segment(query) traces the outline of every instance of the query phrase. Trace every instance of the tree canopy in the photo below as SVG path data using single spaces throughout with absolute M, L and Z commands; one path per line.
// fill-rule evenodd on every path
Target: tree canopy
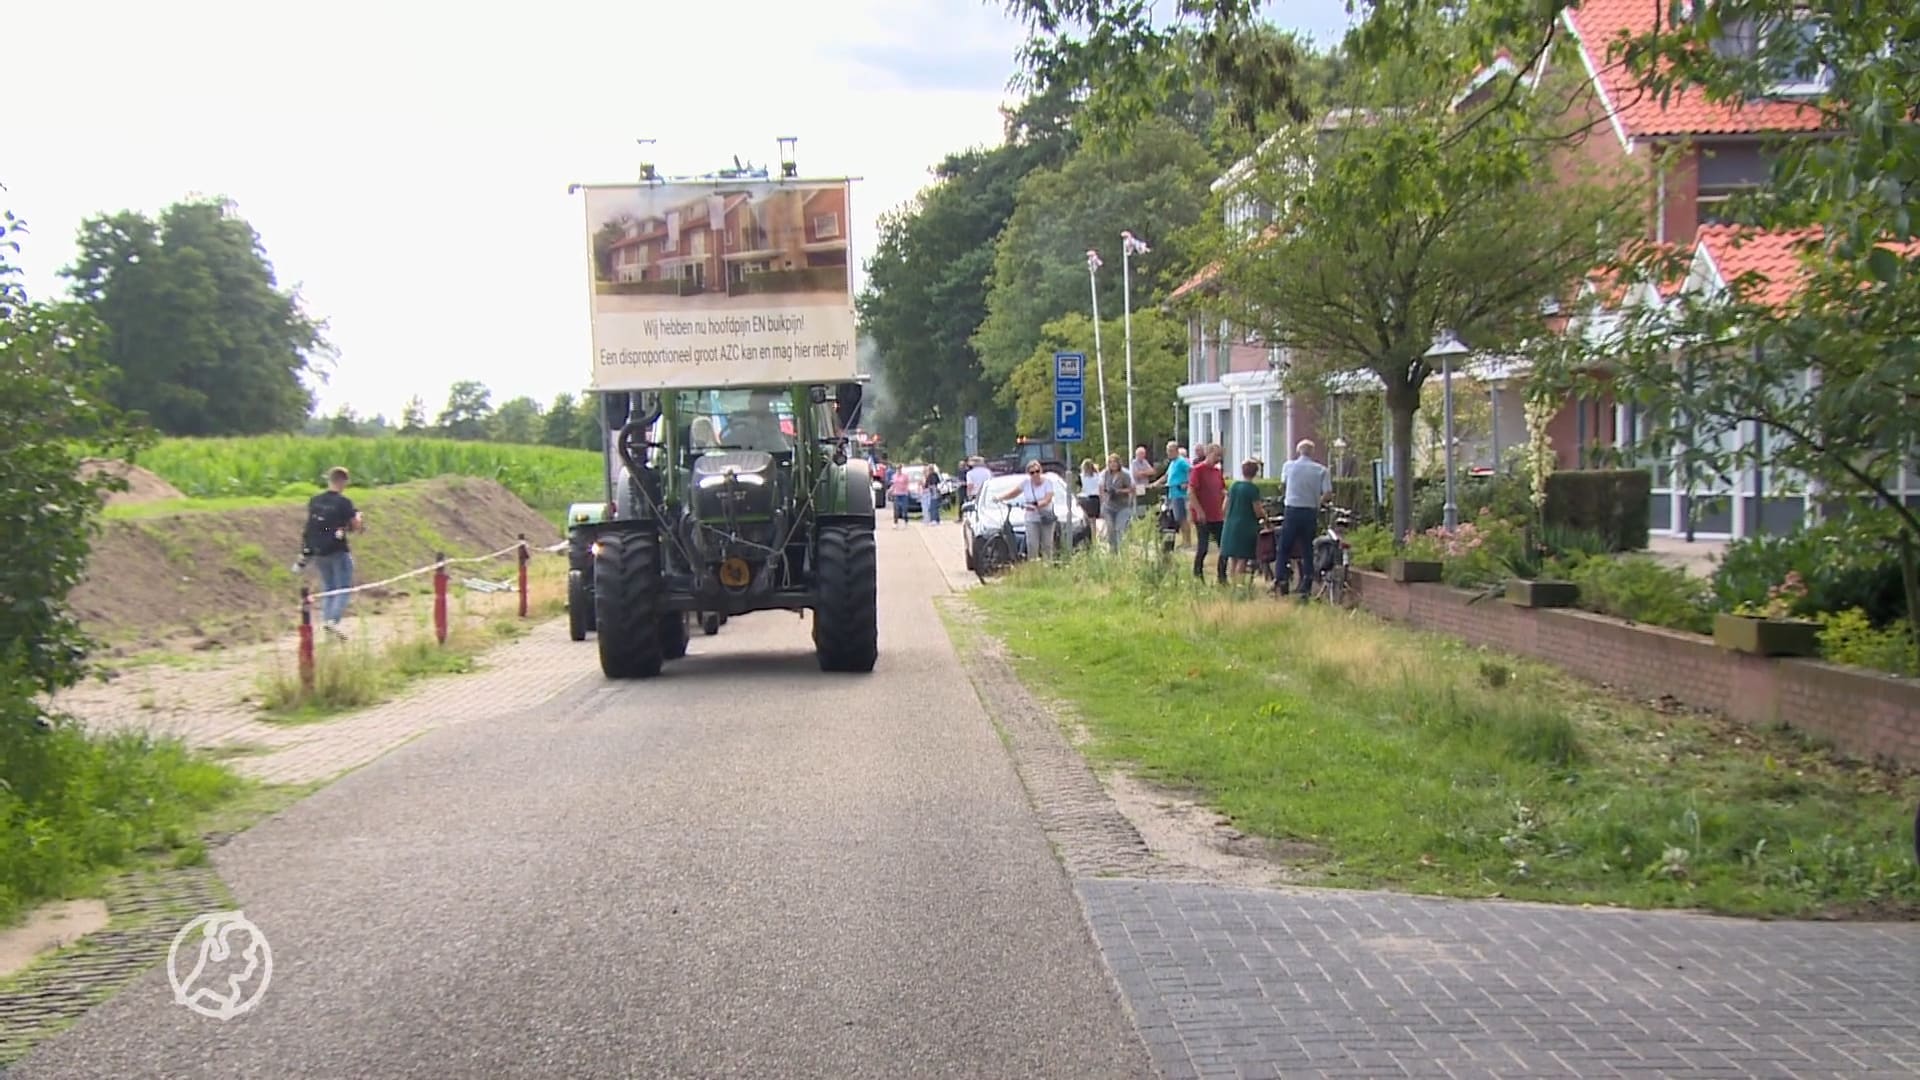
M 104 356 L 116 371 L 107 388 L 108 400 L 118 408 L 145 415 L 160 432 L 175 435 L 249 434 L 299 429 L 313 405 L 304 376 L 323 376 L 321 365 L 332 356 L 321 322 L 306 314 L 296 291 L 279 287 L 256 231 L 224 201 L 188 201 L 169 206 L 157 220 L 129 211 L 87 219 L 79 230 L 77 259 L 63 272 L 71 281 L 74 295 L 105 328 Z
M 1497 79 L 1480 97 L 1455 105 L 1461 87 L 1442 26 L 1419 47 L 1357 72 L 1342 89 L 1352 108 L 1326 122 L 1290 126 L 1222 196 L 1269 209 L 1269 225 L 1223 226 L 1215 239 L 1219 271 L 1206 306 L 1290 353 L 1289 383 L 1323 391 L 1332 376 L 1368 372 L 1382 382 L 1392 422 L 1395 536 L 1404 536 L 1410 524 L 1413 428 L 1424 382 L 1441 366 L 1425 356 L 1438 336 L 1452 332 L 1480 354 L 1522 354 L 1547 336 L 1548 302 L 1570 296 L 1577 281 L 1609 256 L 1633 222 L 1625 212 L 1636 196 L 1619 178 L 1585 173 L 1555 153 L 1570 136 L 1562 94 L 1553 79 L 1532 91 Z
M 65 602 L 83 574 L 104 491 L 125 485 L 110 472 L 82 470 L 83 452 L 116 457 L 137 448 L 141 436 L 103 401 L 102 384 L 109 371 L 98 354 L 102 330 L 82 306 L 34 301 L 24 291 L 11 255 L 19 250 L 20 223 L 7 211 L 0 219 L 0 549 L 8 554 L 0 563 L 0 720 L 33 713 L 26 686 L 44 693 L 72 685 L 81 678 L 88 641 Z

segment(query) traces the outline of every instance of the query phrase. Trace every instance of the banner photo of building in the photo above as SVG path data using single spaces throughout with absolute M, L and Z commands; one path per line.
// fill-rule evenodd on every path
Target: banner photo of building
M 583 188 L 589 244 L 593 354 L 592 388 L 605 391 L 845 381 L 857 375 L 849 238 L 849 181 L 755 180 L 592 186 Z

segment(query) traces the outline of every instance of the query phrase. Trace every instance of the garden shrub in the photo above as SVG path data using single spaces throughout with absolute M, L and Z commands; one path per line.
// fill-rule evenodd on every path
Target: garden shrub
M 1920 675 L 1911 628 L 1907 623 L 1899 622 L 1882 628 L 1874 626 L 1867 614 L 1859 608 L 1850 608 L 1842 611 L 1821 613 L 1820 647 L 1822 657 L 1832 662 L 1909 676 Z
M 1564 572 L 1579 588 L 1579 607 L 1642 624 L 1706 634 L 1711 630 L 1713 597 L 1706 582 L 1645 555 L 1578 558 L 1571 561 Z
M 1547 476 L 1543 521 L 1548 525 L 1593 531 L 1606 537 L 1611 551 L 1643 550 L 1649 545 L 1651 474 L 1643 469 L 1558 471 Z
M 1752 536 L 1730 544 L 1720 559 L 1711 583 L 1720 609 L 1730 611 L 1742 605 L 1764 606 L 1770 590 L 1796 571 L 1806 586 L 1806 594 L 1796 605 L 1793 614 L 1807 617 L 1859 608 L 1872 626 L 1888 626 L 1901 622 L 1907 616 L 1899 562 L 1887 546 L 1864 541 L 1857 522 L 1834 521 L 1783 536 Z
M 1378 508 L 1373 497 L 1373 485 L 1370 477 L 1351 477 L 1334 480 L 1334 505 L 1353 511 L 1357 522 L 1373 522 L 1379 520 Z
M 1374 571 L 1384 571 L 1394 552 L 1391 530 L 1387 526 L 1376 524 L 1360 525 L 1348 532 L 1346 537 L 1351 547 L 1355 566 Z

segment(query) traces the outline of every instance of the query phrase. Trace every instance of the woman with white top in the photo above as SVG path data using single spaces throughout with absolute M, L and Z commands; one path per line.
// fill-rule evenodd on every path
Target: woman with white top
M 1053 550 L 1053 533 L 1058 520 L 1053 501 L 1055 490 L 1038 462 L 1031 462 L 1026 469 L 1026 478 L 1020 485 L 999 498 L 1002 503 L 1016 503 L 1024 508 L 1028 558 L 1049 559 Z

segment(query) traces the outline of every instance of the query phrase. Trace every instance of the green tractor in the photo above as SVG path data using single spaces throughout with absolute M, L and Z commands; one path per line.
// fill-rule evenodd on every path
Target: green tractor
M 594 525 L 588 581 L 601 668 L 609 678 L 651 678 L 687 651 L 690 623 L 712 632 L 730 616 L 771 609 L 813 613 L 813 642 L 822 671 L 870 672 L 877 659 L 877 574 L 871 478 L 865 461 L 849 455 L 846 431 L 858 411 L 862 387 L 854 382 L 835 385 L 744 386 L 635 392 L 608 413 L 619 421 L 613 444 L 624 469 L 615 515 Z

